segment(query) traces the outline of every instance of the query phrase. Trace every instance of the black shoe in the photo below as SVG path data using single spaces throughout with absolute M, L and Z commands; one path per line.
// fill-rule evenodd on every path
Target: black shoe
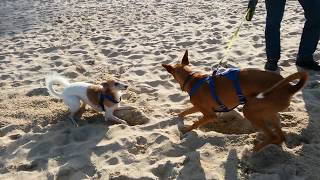
M 296 65 L 302 68 L 309 70 L 320 71 L 320 65 L 316 62 L 313 60 L 306 61 L 300 60 L 302 61 L 297 60 L 296 63 Z
M 265 67 L 265 70 L 273 71 L 277 71 L 278 69 L 277 61 L 272 60 L 268 60 L 266 63 L 264 69 Z

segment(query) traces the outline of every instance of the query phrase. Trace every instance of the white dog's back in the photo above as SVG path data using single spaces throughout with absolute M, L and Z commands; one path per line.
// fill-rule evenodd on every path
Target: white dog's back
M 62 95 L 62 96 L 66 97 L 67 96 L 76 96 L 81 99 L 87 101 L 88 101 L 87 92 L 88 87 L 91 86 L 92 86 L 92 84 L 84 82 L 75 82 L 70 84 L 63 90 Z
M 93 84 L 82 82 L 69 83 L 68 79 L 62 76 L 55 74 L 53 75 L 46 76 L 45 80 L 46 82 L 46 86 L 50 95 L 63 99 L 69 96 L 76 96 L 81 99 L 87 100 L 87 98 L 86 96 L 88 87 Z M 60 84 L 64 87 L 62 92 L 60 93 L 54 90 L 53 88 L 53 84 Z

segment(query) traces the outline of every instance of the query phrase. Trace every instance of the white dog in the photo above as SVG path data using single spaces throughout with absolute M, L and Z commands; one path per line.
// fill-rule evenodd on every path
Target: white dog
M 92 108 L 98 112 L 105 112 L 105 120 L 109 119 L 119 123 L 127 124 L 127 122 L 113 115 L 114 110 L 119 109 L 126 109 L 131 107 L 118 107 L 121 100 L 121 90 L 125 90 L 129 87 L 127 85 L 117 82 L 113 80 L 108 80 L 100 85 L 96 85 L 84 82 L 69 83 L 66 78 L 58 75 L 50 75 L 45 78 L 47 88 L 49 93 L 53 96 L 63 99 L 64 103 L 69 107 L 70 113 L 69 117 L 74 125 L 79 126 L 76 122 L 76 118 L 80 119 L 85 109 L 86 104 L 90 105 Z M 64 87 L 62 93 L 57 93 L 53 88 L 54 83 L 62 84 Z

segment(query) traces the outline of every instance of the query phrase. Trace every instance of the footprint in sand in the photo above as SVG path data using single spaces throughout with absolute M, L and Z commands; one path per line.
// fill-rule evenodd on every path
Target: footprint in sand
M 1 75 L 0 78 L 1 80 L 5 80 L 10 78 L 10 75 Z
M 69 50 L 71 51 L 67 51 L 71 54 L 88 54 L 88 52 L 87 51 L 79 50 Z
M 158 87 L 159 85 L 163 86 L 167 88 L 169 88 L 173 87 L 173 85 L 167 81 L 161 80 L 157 80 L 153 81 L 145 82 L 147 84 L 151 86 L 152 87 Z
M 173 94 L 169 96 L 168 96 L 171 101 L 174 102 L 180 102 L 186 98 L 186 96 L 181 96 L 181 93 L 176 93 L 178 94 Z
M 53 143 L 49 141 L 48 142 L 44 142 L 40 143 L 31 149 L 28 156 L 31 157 L 45 156 L 46 155 L 49 153 L 53 146 Z
M 143 76 L 146 72 L 142 70 L 137 70 L 132 72 L 139 76 Z
M 104 56 L 108 56 L 111 52 L 111 50 L 107 49 L 101 49 L 101 52 Z
M 111 42 L 112 44 L 117 46 L 124 43 L 126 40 L 127 39 L 122 38 Z
M 8 137 L 12 140 L 16 140 L 18 139 L 23 135 L 19 134 L 14 134 L 9 136 Z
M 112 158 L 111 158 L 108 160 L 107 161 L 108 164 L 111 165 L 115 165 L 119 164 L 119 162 L 118 158 L 114 157 Z
M 106 57 L 109 57 L 111 58 L 119 56 L 119 53 L 117 52 L 113 52 Z
M 44 53 L 48 53 L 57 52 L 58 48 L 56 47 L 48 47 L 50 48 L 45 48 L 40 50 Z
M 96 36 L 98 37 L 93 37 L 89 40 L 96 42 L 103 40 L 107 41 L 112 39 L 110 38 L 112 37 L 102 36 Z
M 28 164 L 24 164 L 20 165 L 17 167 L 17 171 L 33 171 L 37 169 L 38 167 L 38 165 L 33 161 L 32 163 Z
M 127 58 L 129 59 L 141 59 L 145 56 L 143 55 L 132 55 Z
M 55 66 L 59 67 L 60 66 L 64 63 L 61 61 L 57 61 L 53 63 L 55 64 Z
M 75 71 L 71 71 L 63 73 L 63 77 L 64 76 L 68 78 L 74 79 L 78 77 L 78 73 L 74 72 Z
M 51 56 L 50 59 L 52 60 L 56 60 L 62 58 L 60 56 L 54 55 L 55 56 Z

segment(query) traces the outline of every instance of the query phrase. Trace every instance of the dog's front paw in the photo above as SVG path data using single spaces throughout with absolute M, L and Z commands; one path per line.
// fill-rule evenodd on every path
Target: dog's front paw
M 128 124 L 125 120 L 123 120 L 114 116 L 111 117 L 105 119 L 107 120 L 110 119 L 112 121 L 116 123 L 123 124 L 129 125 Z
M 183 113 L 179 113 L 177 116 L 180 118 L 184 118 L 184 114 Z

